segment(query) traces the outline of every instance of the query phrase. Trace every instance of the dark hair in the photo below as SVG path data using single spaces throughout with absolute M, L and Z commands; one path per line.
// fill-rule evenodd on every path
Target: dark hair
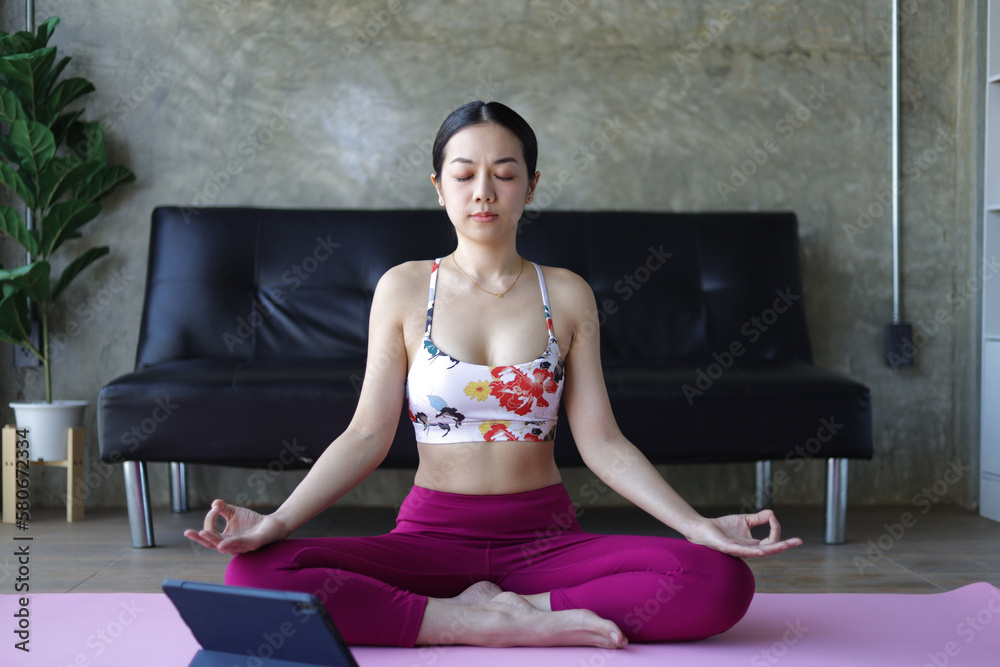
M 435 175 L 440 178 L 447 142 L 459 131 L 470 125 L 491 122 L 502 126 L 511 131 L 521 141 L 529 179 L 535 174 L 538 149 L 536 137 L 532 129 L 522 117 L 509 107 L 496 101 L 484 102 L 478 100 L 463 105 L 452 111 L 442 124 L 433 143 L 432 158 Z

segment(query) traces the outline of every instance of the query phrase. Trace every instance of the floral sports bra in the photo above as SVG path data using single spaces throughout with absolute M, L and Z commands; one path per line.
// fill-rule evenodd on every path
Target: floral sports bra
M 564 377 L 564 366 L 553 330 L 547 293 L 541 268 L 532 263 L 538 275 L 548 332 L 548 345 L 540 357 L 524 364 L 491 366 L 463 362 L 438 349 L 431 339 L 431 332 L 438 270 L 442 259 L 437 259 L 432 266 L 426 324 L 422 347 L 407 375 L 407 394 L 409 415 L 415 429 L 416 440 L 421 443 L 442 444 L 482 441 L 547 441 L 554 440 Z

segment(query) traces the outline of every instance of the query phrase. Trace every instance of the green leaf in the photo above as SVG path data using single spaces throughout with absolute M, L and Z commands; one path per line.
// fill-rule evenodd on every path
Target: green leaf
M 11 271 L 0 270 L 0 282 L 12 285 L 16 288 L 24 291 L 28 298 L 38 303 L 44 303 L 49 301 L 50 289 L 50 281 L 51 265 L 46 261 L 38 261 Z
M 17 165 L 19 163 L 19 159 L 14 149 L 7 136 L 0 135 L 0 157 L 2 157 L 6 160 Z
M 98 201 L 108 195 L 118 186 L 125 183 L 135 181 L 136 177 L 132 171 L 121 165 L 114 165 L 102 169 L 94 174 L 83 186 L 77 189 L 73 196 L 76 199 L 90 203 Z
M 16 120 L 21 119 L 26 117 L 23 107 L 14 92 L 6 88 L 0 88 L 0 122 L 11 124 Z
M 62 114 L 51 123 L 50 128 L 57 146 L 61 146 L 68 135 L 69 129 L 83 113 L 83 109 Z
M 18 170 L 18 174 L 24 183 L 26 187 L 32 194 L 33 203 L 37 198 L 34 194 L 36 191 L 36 183 L 34 175 L 22 169 Z
M 68 157 L 57 157 L 51 160 L 37 176 L 37 207 L 45 210 L 71 188 L 85 181 L 100 168 L 96 162 L 83 162 L 74 156 Z
M 95 90 L 93 84 L 86 79 L 78 77 L 61 80 L 52 90 L 39 107 L 36 118 L 41 123 L 49 125 L 59 112 L 69 104 L 80 97 Z
M 39 255 L 47 257 L 67 240 L 76 237 L 76 230 L 100 214 L 101 204 L 84 202 L 76 199 L 54 204 L 48 211 L 40 225 Z
M 28 185 L 21 177 L 19 173 L 4 162 L 0 162 L 0 182 L 17 195 L 28 207 L 34 207 L 34 196 L 33 189 L 28 187 Z
M 97 162 L 101 168 L 106 167 L 107 155 L 106 140 L 102 124 L 98 121 L 78 122 L 72 124 L 67 135 L 67 148 L 80 159 L 87 162 Z
M 10 236 L 27 250 L 30 254 L 35 255 L 38 253 L 38 242 L 37 237 L 32 231 L 28 230 L 22 218 L 13 208 L 5 206 L 0 206 L 0 229 Z
M 32 45 L 34 49 L 39 49 L 47 46 L 49 40 L 60 20 L 58 16 L 52 16 L 47 19 L 37 27 L 37 34 Z
M 4 55 L 12 55 L 20 53 L 25 53 L 34 50 L 32 47 L 34 36 L 30 33 L 26 31 L 20 31 L 13 34 L 4 33 L 0 34 L 0 52 Z
M 56 147 L 54 138 L 50 130 L 43 124 L 28 120 L 17 120 L 10 126 L 9 141 L 15 152 L 22 167 L 33 174 L 38 174 L 55 155 Z
M 61 59 L 50 71 L 45 78 L 39 85 L 39 90 L 43 91 L 46 96 L 48 95 L 57 78 L 72 59 L 71 57 L 67 56 Z
M 110 249 L 106 246 L 101 246 L 89 249 L 82 255 L 69 264 L 63 271 L 51 295 L 51 300 L 55 302 L 75 277 L 93 262 L 110 253 Z
M 19 345 L 30 339 L 30 331 L 29 310 L 26 296 L 23 291 L 15 290 L 6 295 L 0 303 L 0 340 Z
M 4 83 L 20 97 L 23 106 L 30 116 L 34 115 L 35 106 L 43 89 L 41 85 L 50 71 L 54 60 L 56 51 L 56 47 L 46 47 L 29 53 L 17 54 L 0 58 L 0 76 L 5 77 Z

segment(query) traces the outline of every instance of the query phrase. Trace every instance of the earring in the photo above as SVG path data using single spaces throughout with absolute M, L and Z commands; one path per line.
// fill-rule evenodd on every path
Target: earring
M 442 205 L 443 207 L 444 203 L 443 198 L 440 198 L 439 196 L 439 205 Z

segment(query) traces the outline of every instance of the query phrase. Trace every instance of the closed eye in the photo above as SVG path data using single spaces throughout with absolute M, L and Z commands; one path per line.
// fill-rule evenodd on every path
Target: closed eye
M 470 175 L 466 177 L 455 177 L 455 180 L 459 182 L 466 182 L 472 179 L 474 177 Z M 515 177 L 505 177 L 497 175 L 496 178 L 502 181 L 510 181 L 515 180 Z
M 456 176 L 454 179 L 460 183 L 464 183 L 467 181 L 471 181 L 476 174 L 471 174 L 467 176 Z M 512 181 L 518 177 L 514 176 L 500 176 L 498 173 L 496 176 L 497 180 L 502 181 Z

